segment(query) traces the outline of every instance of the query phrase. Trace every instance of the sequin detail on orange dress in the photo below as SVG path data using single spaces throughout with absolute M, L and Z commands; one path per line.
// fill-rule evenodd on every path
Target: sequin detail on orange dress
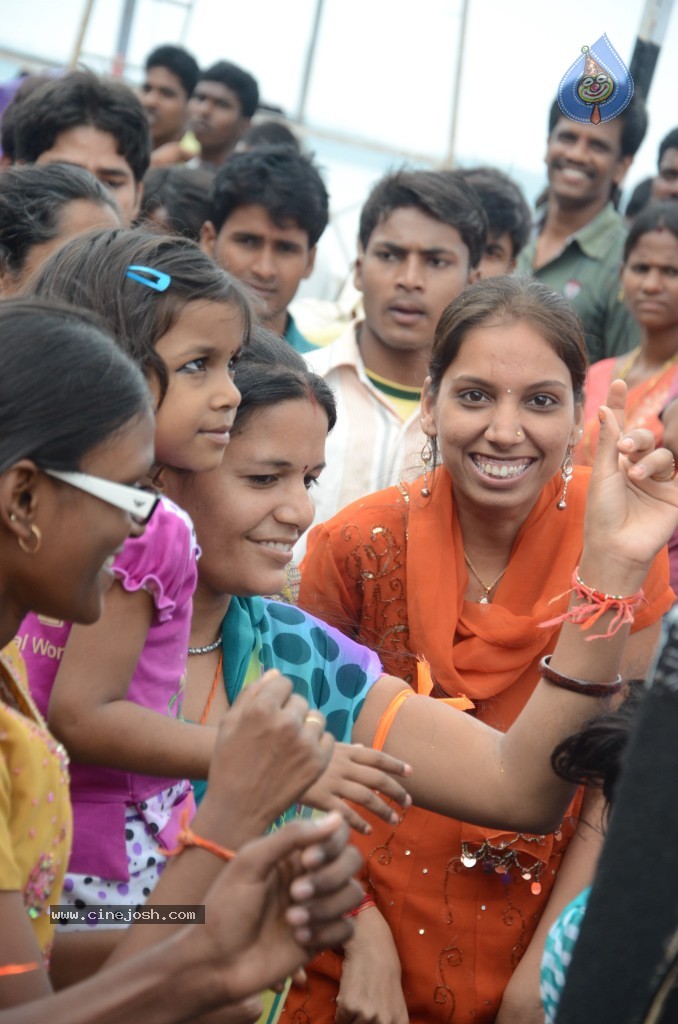
M 556 510 L 560 481 L 555 477 L 545 488 L 516 538 L 509 565 L 488 606 L 465 600 L 468 581 L 462 536 L 449 477 L 438 469 L 428 500 L 420 499 L 415 486 L 394 487 L 360 500 L 312 532 L 302 571 L 300 605 L 378 651 L 386 671 L 415 683 L 421 656 L 430 664 L 434 696 L 445 698 L 466 694 L 475 705 L 474 714 L 495 728 L 508 729 L 538 683 L 538 659 L 555 648 L 557 630 L 539 629 L 539 623 L 554 616 L 551 598 L 565 590 L 581 551 L 588 470 L 576 469 L 568 495 L 567 515 Z M 484 829 L 410 807 L 395 830 L 373 818 L 373 835 L 353 839 L 366 858 L 365 884 L 392 931 L 402 966 L 402 984 L 412 1024 L 444 1024 L 470 1020 L 477 1024 L 489 1024 L 496 1019 L 504 988 L 530 941 L 550 895 L 579 814 L 580 797 L 571 806 L 558 833 L 545 837 Z M 315 1024 L 332 1024 L 342 960 L 329 950 L 307 968 L 308 989 L 290 994 L 285 1022 L 302 1020 L 299 1009 Z M 648 603 L 637 616 L 634 630 L 655 623 L 672 603 L 666 561 L 661 555 L 647 576 Z

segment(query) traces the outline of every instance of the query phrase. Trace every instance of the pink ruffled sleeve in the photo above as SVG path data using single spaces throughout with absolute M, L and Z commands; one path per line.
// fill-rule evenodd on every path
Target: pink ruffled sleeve
M 142 536 L 128 539 L 113 565 L 113 572 L 126 591 L 133 592 L 143 589 L 147 591 L 154 600 L 156 622 L 165 622 L 172 617 L 177 606 L 194 591 L 197 578 L 196 560 L 199 552 L 193 526 L 189 516 L 169 499 L 163 497 L 160 502 Z

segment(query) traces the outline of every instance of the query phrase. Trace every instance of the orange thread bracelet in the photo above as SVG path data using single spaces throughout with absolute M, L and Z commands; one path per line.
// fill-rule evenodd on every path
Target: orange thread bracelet
M 181 818 L 181 828 L 177 836 L 177 847 L 171 850 L 163 850 L 164 856 L 169 857 L 179 855 L 186 849 L 192 847 L 202 848 L 227 862 L 232 860 L 236 855 L 236 851 L 219 845 L 196 834 L 188 824 L 189 811 L 185 810 Z
M 22 974 L 39 969 L 40 965 L 36 962 L 28 962 L 21 964 L 7 964 L 0 967 L 0 976 L 9 976 Z

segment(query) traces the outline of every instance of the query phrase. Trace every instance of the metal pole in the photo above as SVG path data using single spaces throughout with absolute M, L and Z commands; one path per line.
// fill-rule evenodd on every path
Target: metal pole
M 186 5 L 185 15 L 182 29 L 180 37 L 180 44 L 184 45 L 187 36 L 194 11 L 194 3 L 189 1 Z
M 629 69 L 634 83 L 634 92 L 646 100 L 648 94 L 673 4 L 673 0 L 646 0 L 645 6 Z
M 456 138 L 459 112 L 462 74 L 468 12 L 470 0 L 463 0 L 460 20 L 459 41 L 457 51 L 457 61 L 455 77 L 453 88 L 452 109 L 447 151 L 443 164 L 444 167 L 453 167 L 455 159 Z
M 94 4 L 94 0 L 86 0 L 81 17 L 77 36 L 74 45 L 71 57 L 68 64 L 68 70 L 74 70 L 79 60 L 85 36 L 91 16 Z
M 315 57 L 315 52 L 318 40 L 324 5 L 324 0 L 316 0 L 316 4 L 313 24 L 306 57 L 300 94 L 295 120 L 300 124 L 304 123 L 308 93 L 310 85 L 310 81 Z
M 132 28 L 136 4 L 136 0 L 125 0 L 118 35 L 115 53 L 112 64 L 111 72 L 113 76 L 119 77 L 123 74 Z

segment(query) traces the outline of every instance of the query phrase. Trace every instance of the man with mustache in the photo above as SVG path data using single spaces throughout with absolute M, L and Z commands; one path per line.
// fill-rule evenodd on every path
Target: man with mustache
M 619 281 L 619 272 L 626 229 L 616 206 L 620 185 L 647 131 L 647 115 L 643 101 L 635 96 L 625 110 L 614 119 L 596 124 L 577 122 L 564 115 L 555 101 L 551 107 L 546 155 L 548 186 L 544 215 L 536 235 L 523 251 L 518 259 L 518 273 L 532 275 L 569 299 L 583 322 L 591 362 L 623 353 L 638 345 L 637 326 L 624 306 Z

